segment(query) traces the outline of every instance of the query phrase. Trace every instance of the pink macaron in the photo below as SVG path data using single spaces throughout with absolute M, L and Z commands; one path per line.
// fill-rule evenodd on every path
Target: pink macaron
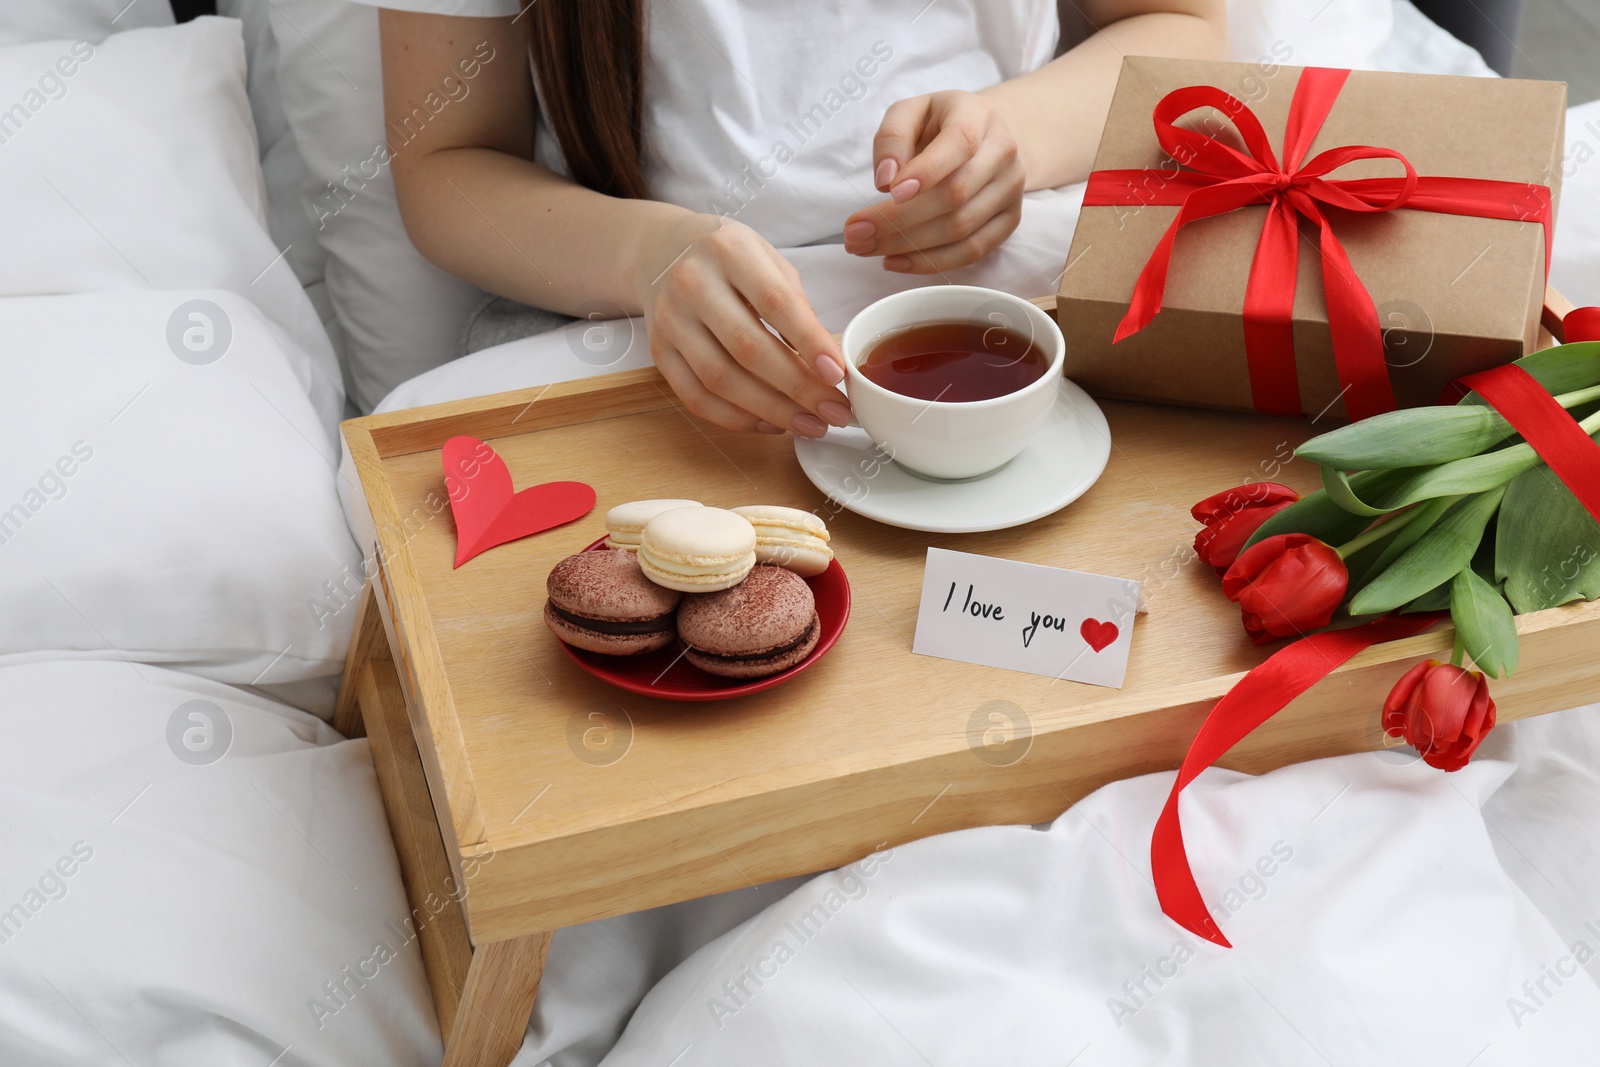
M 821 629 L 811 589 L 802 578 L 787 569 L 770 565 L 756 565 L 742 583 L 722 591 L 687 596 L 678 612 L 678 634 L 689 647 L 684 658 L 707 673 L 730 678 L 759 678 L 799 665 L 817 647 Z
M 656 584 L 646 578 L 633 553 L 620 550 L 583 552 L 567 557 L 553 568 L 547 580 L 548 599 L 543 613 L 547 625 L 558 638 L 574 647 L 611 655 L 634 655 L 655 651 L 672 643 L 676 633 L 675 614 L 683 594 Z

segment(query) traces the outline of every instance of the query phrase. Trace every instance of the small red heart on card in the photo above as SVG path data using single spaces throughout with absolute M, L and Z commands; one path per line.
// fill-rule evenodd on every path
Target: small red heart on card
M 456 525 L 458 541 L 455 568 L 489 548 L 576 520 L 592 510 L 597 499 L 594 489 L 586 483 L 570 481 L 547 482 L 514 493 L 511 475 L 504 461 L 485 442 L 469 436 L 458 436 L 446 441 L 442 451 L 447 492 Z
M 1119 635 L 1119 628 L 1112 622 L 1087 618 L 1082 623 L 1079 631 L 1081 636 L 1094 652 L 1098 653 L 1113 643 Z

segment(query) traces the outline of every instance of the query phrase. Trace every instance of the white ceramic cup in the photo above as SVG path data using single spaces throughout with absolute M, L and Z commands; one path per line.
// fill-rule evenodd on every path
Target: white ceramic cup
M 933 285 L 892 294 L 868 306 L 851 320 L 842 336 L 847 390 L 855 417 L 867 434 L 899 464 L 910 472 L 938 480 L 965 480 L 991 473 L 1018 455 L 1036 435 L 1054 405 L 1063 371 L 1064 340 L 1054 319 L 1026 300 L 997 290 L 965 285 Z M 907 327 L 940 322 L 976 322 L 1015 330 L 1043 350 L 1049 365 L 1041 378 L 1014 392 L 986 400 L 963 402 L 928 401 L 898 393 L 868 379 L 858 367 L 881 337 Z

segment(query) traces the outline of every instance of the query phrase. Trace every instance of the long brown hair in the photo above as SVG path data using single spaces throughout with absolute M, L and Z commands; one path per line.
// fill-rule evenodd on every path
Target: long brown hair
M 542 100 L 574 180 L 587 187 L 617 197 L 643 198 L 648 195 L 642 167 L 642 140 L 644 32 L 641 0 L 534 0 L 527 9 L 532 58 Z

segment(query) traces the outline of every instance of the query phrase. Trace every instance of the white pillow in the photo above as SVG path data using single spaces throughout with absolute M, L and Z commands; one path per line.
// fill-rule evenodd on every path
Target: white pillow
M 342 742 L 327 725 L 281 704 L 162 668 L 103 661 L 0 667 L 0 939 L 0 1062 L 17 1067 L 287 1065 L 322 1067 L 438 1065 L 442 1052 L 419 950 L 405 927 L 409 912 L 365 740 Z M 346 987 L 340 1003 L 330 998 L 327 982 Z
M 19 0 L 7 0 L 0 8 L 0 46 L 56 39 L 86 40 L 97 44 L 115 32 L 145 27 L 171 26 L 175 22 L 169 0 Z
M 387 154 L 376 9 L 346 0 L 240 0 L 240 7 L 267 6 L 279 54 L 279 82 L 290 127 L 311 174 L 302 205 L 328 254 L 326 281 L 343 333 L 351 398 L 362 411 L 369 410 L 397 384 L 457 357 L 468 315 L 485 298 L 481 290 L 429 263 L 411 244 L 399 215 Z
M 1600 99 L 1569 109 L 1566 122 L 1566 147 L 1562 167 L 1563 178 L 1551 267 L 1551 285 L 1579 305 L 1600 304 L 1600 163 L 1594 162 L 1600 155 Z
M 1275 77 L 1276 65 L 1319 66 L 1473 76 L 1495 76 L 1476 51 L 1429 20 L 1407 0 L 1230 0 L 1228 6 L 1230 59 L 1262 65 L 1262 81 Z
M 133 661 L 171 664 L 226 683 L 268 686 L 335 676 L 341 669 L 363 567 L 341 512 L 333 480 L 337 456 L 331 412 L 317 413 L 306 394 L 312 364 L 251 303 L 231 293 L 213 290 L 136 292 L 0 300 L 0 498 L 0 659 L 116 650 Z
M 1351 67 L 1381 46 L 1393 31 L 1393 0 L 1295 0 L 1228 0 L 1228 54 L 1234 61 L 1284 65 Z
M 321 324 L 289 266 L 266 232 L 264 195 L 255 134 L 245 92 L 245 64 L 239 25 L 234 19 L 204 18 L 183 25 L 117 33 L 100 44 L 56 39 L 0 49 L 0 231 L 6 238 L 6 254 L 0 258 L 0 296 L 157 288 L 227 289 L 246 297 L 282 326 L 319 365 L 331 388 L 339 388 L 339 374 Z
M 1361 68 L 1400 72 L 1447 74 L 1480 77 L 1499 77 L 1476 49 L 1458 39 L 1424 15 L 1408 0 L 1393 0 L 1393 30 L 1383 44 L 1360 64 Z
M 326 258 L 302 203 L 301 192 L 309 176 L 284 111 L 278 80 L 278 50 L 266 7 L 241 0 L 218 0 L 218 14 L 239 20 L 247 59 L 247 94 L 257 132 L 267 201 L 267 227 L 277 247 L 291 246 L 284 256 L 316 304 L 311 285 L 326 298 L 322 283 Z

